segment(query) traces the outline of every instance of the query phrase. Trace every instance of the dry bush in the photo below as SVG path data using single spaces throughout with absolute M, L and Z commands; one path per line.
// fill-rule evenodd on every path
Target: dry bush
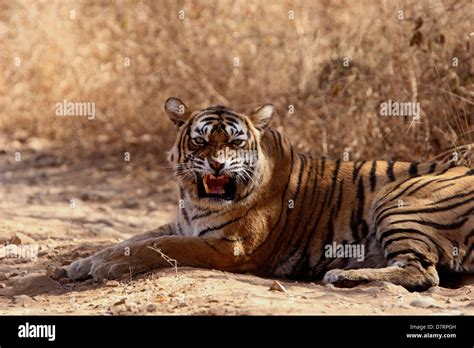
M 2 75 L 0 82 L 0 129 L 6 140 L 7 152 L 25 148 L 32 137 L 48 138 L 53 148 L 60 149 L 71 158 L 86 157 L 120 157 L 127 150 L 142 163 L 163 160 L 162 152 L 170 147 L 175 133 L 163 110 L 164 99 L 177 95 L 192 107 L 203 107 L 216 103 L 227 104 L 242 112 L 263 102 L 273 102 L 280 111 L 273 123 L 302 148 L 313 153 L 339 157 L 347 150 L 353 159 L 366 158 L 422 159 L 457 145 L 473 142 L 474 66 L 472 56 L 472 1 L 402 1 L 243 1 L 190 1 L 48 2 L 2 0 L 0 4 L 0 56 Z M 418 101 L 422 106 L 421 124 L 413 124 L 410 119 L 379 117 L 379 104 L 389 99 L 399 101 Z M 65 118 L 54 116 L 54 104 L 65 100 L 95 102 L 97 115 L 95 120 L 78 117 Z M 184 10 L 185 19 L 179 19 L 179 10 Z M 21 58 L 21 66 L 15 66 L 15 58 Z M 294 106 L 295 114 L 288 113 L 290 104 Z M 344 58 L 349 58 L 349 66 L 343 66 Z M 289 11 L 294 11 L 294 19 L 289 19 Z M 458 59 L 458 66 L 453 66 L 453 58 Z M 125 66 L 126 57 L 130 59 L 130 66 Z M 401 9 L 404 20 L 397 18 Z

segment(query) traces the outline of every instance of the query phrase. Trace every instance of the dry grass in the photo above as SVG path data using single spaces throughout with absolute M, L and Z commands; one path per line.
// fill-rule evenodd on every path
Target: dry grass
M 163 159 L 162 153 L 171 146 L 175 131 L 163 111 L 164 100 L 170 96 L 179 96 L 190 106 L 203 107 L 215 103 L 227 104 L 241 111 L 264 102 L 273 102 L 280 111 L 273 123 L 303 148 L 317 154 L 341 157 L 344 151 L 350 152 L 351 159 L 365 158 L 426 159 L 453 146 L 473 142 L 474 80 L 472 17 L 474 11 L 472 1 L 310 1 L 189 1 L 51 2 L 0 0 L 0 70 L 0 132 L 5 136 L 7 152 L 23 149 L 33 136 L 49 139 L 52 147 L 63 150 L 68 156 L 122 158 L 123 151 L 128 151 L 141 163 Z M 413 125 L 410 119 L 379 117 L 379 103 L 388 100 L 419 102 L 422 110 L 421 123 Z M 95 102 L 97 119 L 56 117 L 53 105 L 64 100 Z M 295 106 L 295 114 L 288 114 L 289 105 Z M 185 20 L 179 18 L 179 10 L 185 10 Z M 405 19 L 397 19 L 399 10 L 403 10 Z M 451 64 L 454 57 L 460 62 L 457 68 Z M 345 57 L 349 58 L 349 67 L 342 66 Z M 21 58 L 21 66 L 15 66 L 15 58 Z M 289 19 L 289 11 L 294 11 L 295 19 Z M 125 58 L 130 58 L 130 67 L 125 66 Z M 75 11 L 75 19 L 70 18 L 71 10 Z M 235 58 L 239 59 L 239 67 L 234 66 Z

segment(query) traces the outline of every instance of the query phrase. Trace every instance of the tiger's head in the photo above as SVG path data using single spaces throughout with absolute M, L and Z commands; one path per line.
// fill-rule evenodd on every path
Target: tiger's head
M 248 114 L 242 114 L 222 105 L 211 106 L 205 109 L 197 111 L 190 111 L 182 101 L 176 98 L 168 98 L 165 103 L 165 109 L 170 119 L 177 127 L 178 131 L 175 143 L 168 155 L 168 160 L 174 169 L 180 188 L 193 203 L 199 206 L 221 206 L 236 203 L 251 195 L 261 180 L 265 166 L 266 160 L 260 144 L 261 137 L 273 114 L 275 108 L 270 104 L 266 104 L 255 109 Z

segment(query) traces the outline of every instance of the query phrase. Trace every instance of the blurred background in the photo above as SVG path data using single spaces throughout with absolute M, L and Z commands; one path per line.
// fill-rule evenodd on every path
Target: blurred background
M 164 152 L 172 146 L 176 131 L 163 110 L 164 99 L 176 95 L 192 108 L 200 108 L 215 104 L 224 104 L 243 112 L 259 104 L 273 102 L 279 111 L 272 123 L 302 149 L 315 154 L 339 158 L 347 151 L 351 159 L 428 159 L 455 146 L 473 142 L 474 123 L 473 2 L 469 0 L 451 1 L 248 1 L 242 0 L 156 1 L 64 1 L 0 0 L 0 152 L 11 154 L 20 151 L 53 151 L 65 161 L 89 158 L 123 161 L 123 152 L 132 154 L 132 165 L 152 167 L 164 162 Z M 380 117 L 379 104 L 388 100 L 421 103 L 420 123 L 405 117 Z M 55 116 L 55 105 L 64 101 L 95 103 L 96 118 Z

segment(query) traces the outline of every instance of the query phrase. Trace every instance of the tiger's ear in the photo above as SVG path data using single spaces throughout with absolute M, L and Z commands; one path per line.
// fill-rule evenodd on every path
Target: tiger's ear
M 274 106 L 271 104 L 265 104 L 256 108 L 250 113 L 249 117 L 253 124 L 258 130 L 262 130 L 267 127 L 270 121 L 272 116 L 274 113 Z
M 186 121 L 191 113 L 189 109 L 186 106 L 181 100 L 177 98 L 172 97 L 165 100 L 165 109 L 171 121 L 180 128 Z

